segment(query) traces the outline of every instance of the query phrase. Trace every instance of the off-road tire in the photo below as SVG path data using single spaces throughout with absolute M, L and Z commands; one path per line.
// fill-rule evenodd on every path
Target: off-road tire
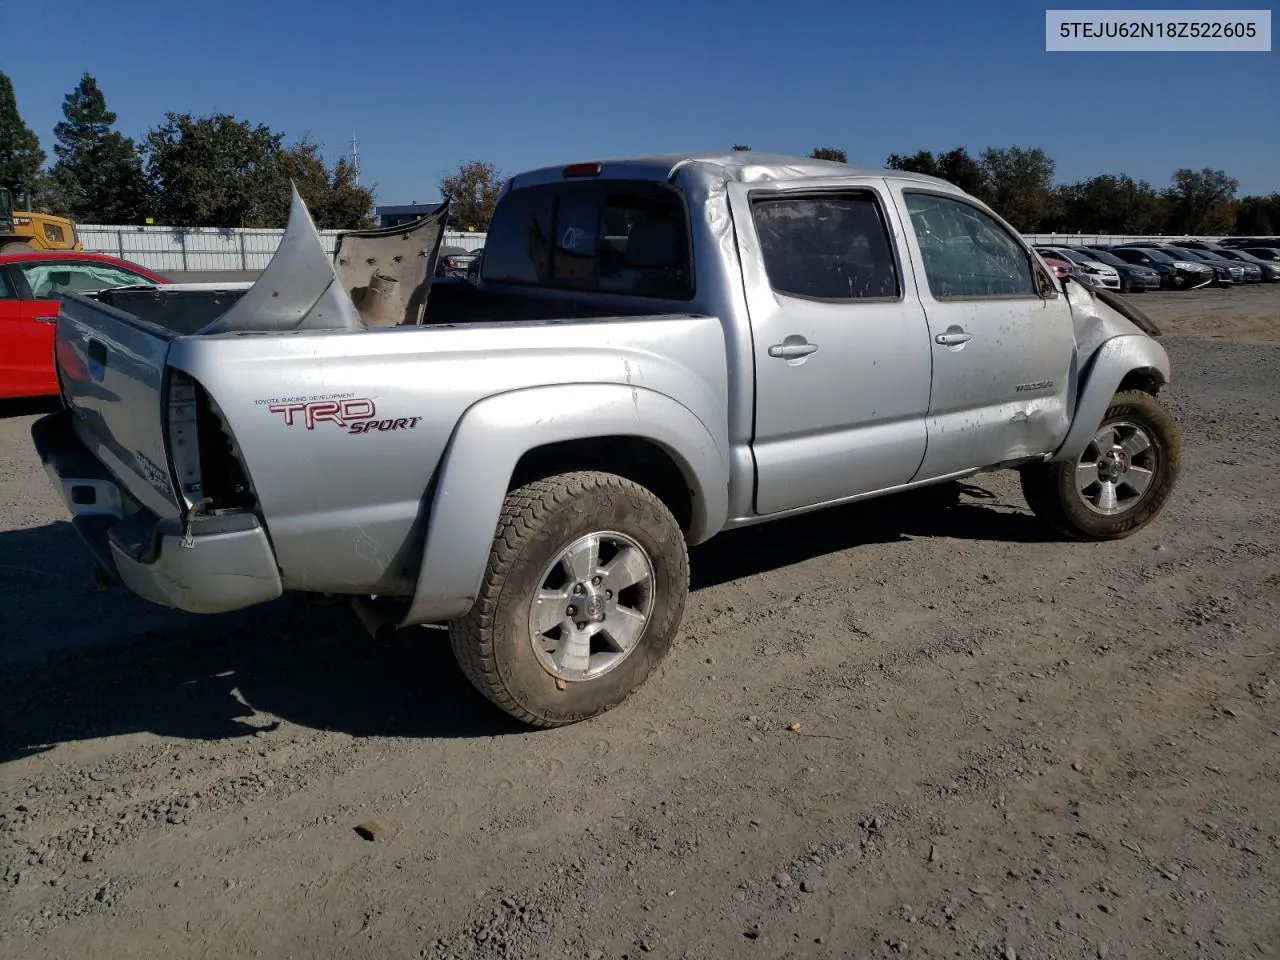
M 16 241 L 0 244 L 0 253 L 29 253 L 35 250 L 34 246 L 27 242 Z
M 1176 422 L 1155 397 L 1141 390 L 1128 390 L 1116 394 L 1099 425 L 1099 429 L 1111 423 L 1126 421 L 1140 425 L 1149 436 L 1156 455 L 1155 476 L 1140 498 L 1125 511 L 1109 516 L 1100 515 L 1087 508 L 1076 486 L 1077 461 L 1029 465 L 1020 469 L 1022 491 L 1029 507 L 1042 520 L 1063 535 L 1076 540 L 1096 541 L 1121 539 L 1140 531 L 1160 513 L 1173 491 L 1180 469 L 1181 441 Z
M 678 632 L 687 598 L 689 574 L 687 547 L 679 524 L 661 500 L 649 490 L 617 475 L 585 470 L 542 479 L 513 490 L 506 496 L 478 599 L 466 616 L 450 623 L 449 630 L 453 655 L 470 682 L 497 707 L 530 726 L 550 728 L 586 720 L 618 705 L 640 686 L 665 656 Z M 613 669 L 599 677 L 578 681 L 559 680 L 543 667 L 533 649 L 528 613 L 543 569 L 579 536 L 613 530 L 635 540 L 647 554 L 653 569 L 654 593 L 649 621 L 631 653 Z

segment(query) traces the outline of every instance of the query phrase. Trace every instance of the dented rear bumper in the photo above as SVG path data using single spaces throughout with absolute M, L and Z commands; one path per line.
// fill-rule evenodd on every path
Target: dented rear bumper
M 72 515 L 72 524 L 101 568 L 112 578 L 149 602 L 193 613 L 218 613 L 247 607 L 280 597 L 283 587 L 270 541 L 257 516 L 247 510 L 193 518 L 187 527 L 178 518 L 159 518 L 136 502 L 76 436 L 68 410 L 40 418 L 32 427 L 32 439 L 51 481 Z

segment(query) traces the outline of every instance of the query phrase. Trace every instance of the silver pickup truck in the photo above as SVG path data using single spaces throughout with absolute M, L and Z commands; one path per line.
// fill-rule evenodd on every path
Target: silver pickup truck
M 922 175 L 740 152 L 723 156 L 664 156 L 552 167 L 519 174 L 505 185 L 491 225 L 479 284 L 431 285 L 442 220 L 343 236 L 328 256 L 297 194 L 283 243 L 256 284 L 141 288 L 65 298 L 57 323 L 55 355 L 64 409 L 35 423 L 32 438 L 79 531 L 106 573 L 145 599 L 200 614 L 252 606 L 293 591 L 349 596 L 373 631 L 447 621 L 454 653 L 468 678 L 498 706 L 529 724 L 548 727 L 579 721 L 617 705 L 651 673 L 678 634 L 688 590 L 688 548 L 733 528 L 1001 468 L 1018 468 L 1029 507 L 1062 535 L 1098 541 L 1127 536 L 1151 521 L 1170 497 L 1179 468 L 1179 432 L 1154 395 L 1171 379 L 1168 356 L 1141 316 L 1118 297 L 1071 280 L 1060 282 L 1007 222 L 951 184 Z

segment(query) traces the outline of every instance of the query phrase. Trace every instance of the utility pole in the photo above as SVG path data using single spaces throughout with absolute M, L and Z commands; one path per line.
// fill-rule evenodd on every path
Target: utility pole
M 351 141 L 352 153 L 352 160 L 355 184 L 359 187 L 360 177 L 360 173 L 358 147 L 358 143 L 354 133 Z

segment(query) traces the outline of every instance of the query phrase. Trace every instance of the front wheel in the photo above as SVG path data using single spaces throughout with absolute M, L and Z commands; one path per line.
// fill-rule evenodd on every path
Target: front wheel
M 451 646 L 461 669 L 476 688 L 501 709 L 533 727 L 557 727 L 590 718 L 616 706 L 643 683 L 669 650 L 681 622 L 688 589 L 688 555 L 683 533 L 670 511 L 651 491 L 617 475 L 599 472 L 575 472 L 529 483 L 507 495 L 478 599 L 468 614 L 450 624 Z
M 30 243 L 18 241 L 5 243 L 0 246 L 0 253 L 31 253 L 35 248 Z
M 1152 395 L 1134 389 L 1116 394 L 1094 436 L 1076 462 L 1036 464 L 1021 468 L 1021 485 L 1028 504 L 1036 515 L 1064 535 L 1081 540 L 1108 540 L 1126 537 L 1140 530 L 1159 514 L 1173 491 L 1180 468 L 1181 441 L 1176 424 L 1167 411 Z

